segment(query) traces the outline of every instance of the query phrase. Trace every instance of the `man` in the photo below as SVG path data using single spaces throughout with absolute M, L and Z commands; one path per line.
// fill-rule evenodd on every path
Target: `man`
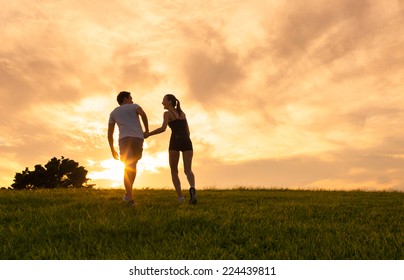
M 136 176 L 136 168 L 138 160 L 142 157 L 143 148 L 144 134 L 149 132 L 148 121 L 147 116 L 141 107 L 137 104 L 133 103 L 130 92 L 123 91 L 118 94 L 117 99 L 119 106 L 110 113 L 108 129 L 108 140 L 112 155 L 116 160 L 120 159 L 125 165 L 124 174 L 124 183 L 126 194 L 122 199 L 130 205 L 135 205 L 133 198 L 133 186 Z M 115 124 L 117 124 L 119 131 L 119 144 L 120 156 L 114 148 L 114 141 L 113 137 Z M 145 131 L 143 132 L 140 122 L 139 115 L 142 120 Z

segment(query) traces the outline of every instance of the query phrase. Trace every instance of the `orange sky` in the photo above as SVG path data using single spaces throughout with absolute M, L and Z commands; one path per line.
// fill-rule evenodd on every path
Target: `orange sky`
M 121 89 L 131 91 L 135 102 L 141 105 L 148 115 L 151 129 L 161 125 L 163 110 L 161 101 L 165 93 L 173 93 L 179 98 L 188 117 L 195 151 L 194 170 L 198 187 L 224 187 L 243 186 L 339 189 L 363 188 L 404 190 L 404 53 L 404 3 L 398 0 L 375 1 L 327 0 L 290 1 L 266 0 L 141 1 L 125 0 L 106 1 L 48 0 L 37 1 L 1 0 L 0 57 L 0 186 L 10 186 L 15 174 L 28 167 L 32 170 L 35 164 L 45 164 L 50 158 L 63 156 L 77 161 L 88 169 L 91 182 L 100 187 L 120 186 L 122 175 L 114 171 L 106 136 L 107 122 L 110 111 L 117 106 L 116 95 Z M 143 159 L 140 163 L 136 187 L 171 187 L 167 156 L 169 131 L 146 140 Z

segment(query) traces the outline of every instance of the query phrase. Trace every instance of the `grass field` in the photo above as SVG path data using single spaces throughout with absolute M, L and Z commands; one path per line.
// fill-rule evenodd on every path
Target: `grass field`
M 139 206 L 130 208 L 121 201 L 123 190 L 74 190 L 0 191 L 0 259 L 34 260 L 39 259 L 85 260 L 89 259 L 120 260 L 136 259 L 171 260 L 181 259 L 214 260 L 232 259 L 251 260 L 265 259 L 286 260 L 312 260 L 316 259 L 331 260 L 389 260 L 404 259 L 404 193 L 376 192 L 261 190 L 236 189 L 232 190 L 202 190 L 198 192 L 198 204 L 194 206 L 187 203 L 178 204 L 174 190 L 161 190 L 143 189 L 134 191 Z

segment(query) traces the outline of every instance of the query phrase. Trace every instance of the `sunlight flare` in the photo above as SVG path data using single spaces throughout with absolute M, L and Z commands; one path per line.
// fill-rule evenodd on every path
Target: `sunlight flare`
M 109 180 L 113 182 L 111 187 L 120 186 L 122 183 L 123 177 L 124 165 L 121 161 L 117 160 L 111 158 L 97 162 L 93 161 L 89 161 L 89 166 L 91 166 L 91 169 L 96 170 L 89 173 L 89 177 L 93 180 Z M 142 176 L 142 173 L 159 173 L 159 169 L 164 168 L 168 168 L 168 161 L 166 152 L 162 152 L 151 155 L 145 152 L 139 161 L 137 165 L 137 176 Z
M 96 171 L 89 173 L 89 177 L 93 179 L 107 179 L 119 182 L 121 182 L 123 177 L 124 164 L 121 161 L 113 159 L 109 159 L 99 162 L 98 169 L 102 170 L 100 171 Z M 97 168 L 97 164 L 93 162 L 89 164 Z

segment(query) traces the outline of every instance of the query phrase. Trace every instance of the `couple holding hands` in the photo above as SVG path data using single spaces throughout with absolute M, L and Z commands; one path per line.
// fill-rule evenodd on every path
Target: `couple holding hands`
M 181 183 L 178 174 L 178 165 L 181 151 L 183 156 L 184 171 L 190 186 L 190 204 L 196 204 L 197 202 L 195 187 L 195 178 L 192 169 L 193 147 L 190 137 L 190 133 L 185 113 L 181 109 L 179 100 L 174 95 L 170 94 L 165 95 L 162 102 L 165 110 L 161 127 L 149 132 L 148 121 L 147 115 L 139 105 L 134 103 L 130 92 L 123 91 L 118 94 L 117 99 L 119 106 L 114 109 L 110 114 L 108 125 L 108 140 L 112 155 L 115 159 L 119 159 L 125 164 L 124 177 L 124 183 L 126 194 L 122 199 L 130 205 L 135 205 L 133 198 L 133 186 L 136 176 L 136 168 L 138 160 L 142 157 L 144 139 L 150 136 L 164 132 L 168 125 L 172 131 L 169 144 L 169 162 L 171 173 L 172 181 L 178 196 L 178 201 L 182 202 L 185 200 L 182 194 Z M 113 136 L 116 123 L 119 129 L 119 155 L 115 150 Z M 145 131 L 143 132 L 140 120 L 141 118 Z

